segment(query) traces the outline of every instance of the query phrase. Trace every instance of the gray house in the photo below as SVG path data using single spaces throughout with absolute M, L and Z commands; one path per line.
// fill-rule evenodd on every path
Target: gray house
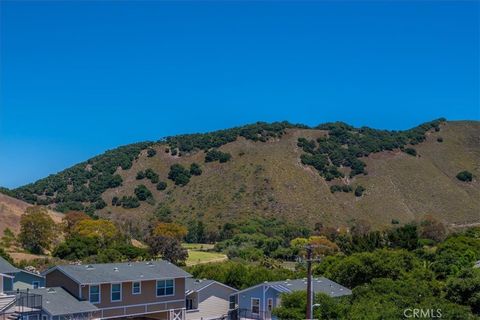
M 286 293 L 291 293 L 295 291 L 306 291 L 307 283 L 307 279 L 298 279 L 294 280 L 290 280 L 270 282 L 266 282 L 237 292 L 231 295 L 232 306 L 235 303 L 236 310 L 234 313 L 236 319 L 269 319 L 276 320 L 276 318 L 272 313 L 273 309 L 281 305 L 281 294 Z M 333 297 L 339 297 L 347 295 L 351 295 L 352 291 L 345 287 L 326 278 L 322 277 L 313 279 L 312 280 L 313 289 L 314 293 L 323 293 Z
M 1 292 L 9 291 L 38 288 L 45 287 L 45 279 L 42 275 L 31 272 L 25 270 L 19 269 L 13 266 L 7 261 L 2 257 L 0 257 L 0 288 Z
M 56 320 L 73 319 L 79 320 L 84 319 L 92 319 L 94 313 L 99 309 L 87 301 L 81 301 L 77 299 L 60 287 L 53 287 L 51 288 L 42 288 L 29 290 L 31 293 L 35 295 L 41 296 L 42 306 L 41 313 L 41 320 Z M 36 317 L 35 320 L 40 320 Z M 28 320 L 33 320 L 29 318 Z
M 213 280 L 208 280 L 192 279 L 190 278 L 186 280 L 186 320 L 202 320 L 225 318 L 227 317 L 230 307 L 230 296 L 238 290 Z

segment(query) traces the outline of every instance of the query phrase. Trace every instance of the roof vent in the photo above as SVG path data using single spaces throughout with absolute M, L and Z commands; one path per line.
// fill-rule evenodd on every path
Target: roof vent
M 114 267 L 114 271 L 117 272 L 119 271 L 118 267 Z
M 88 270 L 93 270 L 94 269 L 93 265 L 87 265 L 86 268 Z
M 153 266 L 154 265 L 152 261 L 148 261 L 150 262 L 147 262 L 148 267 L 149 266 Z
M 47 291 L 47 293 L 55 293 L 56 292 L 54 288 L 48 288 Z
M 196 283 L 200 283 L 203 281 L 199 279 L 196 279 L 195 281 Z

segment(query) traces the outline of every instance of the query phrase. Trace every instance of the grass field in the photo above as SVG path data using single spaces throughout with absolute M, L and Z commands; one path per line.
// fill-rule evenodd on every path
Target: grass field
M 182 243 L 182 247 L 188 250 L 202 251 L 206 251 L 211 250 L 214 248 L 214 244 L 195 243 Z
M 227 260 L 228 258 L 227 256 L 221 253 L 213 252 L 198 251 L 194 250 L 188 250 L 189 257 L 188 258 L 186 262 L 186 266 L 190 266 L 198 264 L 213 262 L 219 262 Z

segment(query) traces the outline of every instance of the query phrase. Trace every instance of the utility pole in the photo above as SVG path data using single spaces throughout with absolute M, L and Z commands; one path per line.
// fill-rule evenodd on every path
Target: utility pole
M 313 319 L 313 310 L 312 303 L 313 305 L 312 285 L 312 253 L 313 249 L 312 245 L 307 245 L 306 247 L 307 259 L 306 258 L 307 266 L 307 300 L 306 315 L 306 319 L 309 320 Z

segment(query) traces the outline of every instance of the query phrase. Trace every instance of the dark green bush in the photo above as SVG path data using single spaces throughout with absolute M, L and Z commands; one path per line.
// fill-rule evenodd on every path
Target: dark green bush
M 149 148 L 147 151 L 147 155 L 148 157 L 152 157 L 156 155 L 156 150 L 152 148 Z
M 207 151 L 205 158 L 205 162 L 209 162 L 218 161 L 221 163 L 224 163 L 230 160 L 231 158 L 231 154 L 222 152 L 218 150 L 214 149 Z
M 156 188 L 157 190 L 162 191 L 166 189 L 167 187 L 167 183 L 163 181 L 160 181 L 156 186 Z
M 456 176 L 457 179 L 464 182 L 471 182 L 473 179 L 473 174 L 471 172 L 467 171 L 460 171 Z
M 190 174 L 193 175 L 198 176 L 202 174 L 202 170 L 199 164 L 195 163 L 192 163 L 190 166 Z
M 360 197 L 362 196 L 364 191 L 365 191 L 365 188 L 363 186 L 359 185 L 355 188 L 355 195 L 356 197 Z
M 412 156 L 417 156 L 417 152 L 416 149 L 412 148 L 406 148 L 405 147 L 404 152 Z
M 141 180 L 145 178 L 145 174 L 144 171 L 141 171 L 137 172 L 136 178 L 137 180 Z
M 178 164 L 175 164 L 170 167 L 170 171 L 168 175 L 168 178 L 175 182 L 176 185 L 185 186 L 190 180 L 191 175 L 189 170 L 185 169 L 182 165 Z
M 139 201 L 143 201 L 147 200 L 147 199 L 152 197 L 152 194 L 145 185 L 139 185 L 135 188 L 134 192 Z

